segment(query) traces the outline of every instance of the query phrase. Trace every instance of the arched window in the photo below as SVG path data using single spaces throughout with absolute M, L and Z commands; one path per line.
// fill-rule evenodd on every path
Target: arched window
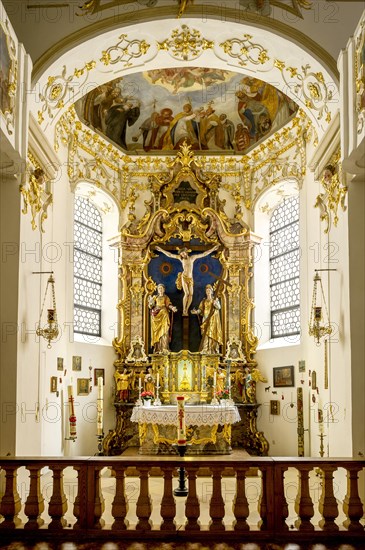
M 300 333 L 300 302 L 299 269 L 299 197 L 295 196 L 284 200 L 273 212 L 270 219 L 270 268 L 271 338 L 275 338 L 298 334 Z
M 102 218 L 97 208 L 87 198 L 76 195 L 74 209 L 74 333 L 96 336 L 101 336 L 102 281 Z

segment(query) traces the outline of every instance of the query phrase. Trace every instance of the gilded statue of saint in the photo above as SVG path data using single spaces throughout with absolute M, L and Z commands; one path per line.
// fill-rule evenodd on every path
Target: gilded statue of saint
M 191 311 L 194 314 L 201 315 L 202 320 L 200 325 L 202 337 L 200 348 L 200 352 L 208 354 L 219 354 L 219 346 L 223 344 L 222 330 L 221 326 L 220 313 L 221 305 L 219 299 L 214 297 L 213 292 L 213 288 L 209 283 L 206 287 L 206 296 L 200 303 L 198 308 Z
M 151 314 L 151 344 L 154 349 L 154 353 L 169 353 L 170 329 L 172 327 L 170 319 L 170 311 L 176 312 L 177 308 L 173 306 L 169 298 L 165 293 L 165 286 L 162 284 L 158 284 L 157 289 L 157 294 L 148 297 L 148 304 Z
M 184 291 L 183 304 L 183 316 L 188 316 L 189 308 L 193 298 L 194 285 L 193 276 L 193 265 L 196 260 L 207 256 L 218 249 L 219 245 L 215 245 L 210 249 L 202 253 L 190 256 L 189 255 L 190 250 L 184 246 L 177 254 L 173 254 L 157 246 L 156 245 L 156 250 L 163 253 L 168 257 L 172 259 L 178 260 L 182 263 L 183 270 L 178 276 L 176 283 L 178 289 Z

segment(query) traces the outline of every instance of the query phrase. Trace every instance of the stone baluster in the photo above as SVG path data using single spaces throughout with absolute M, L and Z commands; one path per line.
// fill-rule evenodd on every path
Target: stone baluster
M 187 519 L 185 526 L 185 531 L 200 531 L 200 524 L 199 520 L 200 514 L 200 503 L 197 494 L 196 481 L 198 468 L 194 467 L 189 464 L 185 466 L 188 476 L 188 495 L 186 500 L 185 509 L 185 515 Z
M 175 521 L 176 511 L 176 504 L 175 500 L 173 496 L 173 488 L 172 484 L 173 472 L 175 468 L 172 466 L 163 466 L 162 468 L 164 480 L 164 493 L 161 502 L 161 516 L 163 520 L 161 526 L 161 530 L 170 531 L 176 531 L 176 525 Z
M 21 507 L 21 503 L 19 495 L 17 491 L 17 470 L 18 466 L 9 464 L 6 464 L 1 467 L 5 470 L 5 491 L 2 497 L 0 507 L 0 514 L 4 517 L 4 521 L 0 523 L 0 529 L 12 529 L 21 523 L 20 519 L 18 517 Z
M 225 513 L 225 508 L 224 501 L 222 495 L 221 479 L 222 477 L 222 467 L 211 467 L 212 475 L 212 481 L 213 485 L 212 494 L 210 501 L 210 514 L 211 520 L 209 524 L 209 529 L 212 531 L 225 531 L 225 526 L 223 520 Z
M 319 526 L 326 531 L 337 531 L 339 528 L 334 520 L 338 515 L 338 508 L 336 499 L 333 492 L 333 473 L 338 467 L 328 464 L 321 464 L 321 469 L 323 473 L 322 484 L 322 491 L 319 503 L 319 510 L 323 517 L 323 519 L 319 522 Z
M 114 530 L 124 530 L 128 529 L 129 522 L 125 519 L 128 512 L 128 504 L 127 500 L 125 496 L 125 468 L 118 466 L 113 467 L 115 472 L 116 484 L 116 490 L 114 499 L 112 505 L 112 516 L 115 518 L 111 528 Z
M 152 510 L 152 501 L 149 492 L 149 486 L 148 482 L 149 474 L 149 467 L 148 466 L 144 467 L 139 467 L 140 489 L 140 493 L 137 501 L 136 508 L 136 513 L 138 520 L 136 527 L 137 530 L 151 530 L 152 524 L 150 518 Z
M 275 497 L 274 508 L 274 519 L 277 530 L 278 529 L 281 531 L 288 531 L 289 528 L 286 522 L 289 513 L 288 508 L 287 502 L 285 496 L 285 490 L 284 481 L 285 471 L 287 470 L 287 466 L 284 465 L 282 466 L 277 465 L 275 469 L 274 476 Z
M 105 523 L 103 519 L 101 519 L 105 509 L 105 504 L 101 488 L 101 472 L 104 466 L 95 466 L 93 467 L 89 467 L 88 472 L 88 484 L 89 490 L 88 507 L 88 511 L 87 515 L 88 519 L 88 525 L 92 525 L 93 529 L 102 529 Z
M 64 492 L 63 481 L 63 465 L 53 465 L 51 468 L 53 472 L 53 490 L 51 498 L 49 502 L 48 511 L 49 514 L 52 519 L 48 527 L 50 529 L 61 529 L 65 527 L 67 523 L 64 517 L 67 510 L 67 501 L 66 496 Z
M 347 492 L 344 499 L 343 509 L 347 517 L 343 524 L 349 531 L 363 531 L 364 529 L 360 522 L 363 515 L 363 507 L 358 491 L 358 473 L 362 470 L 362 466 L 357 464 L 350 465 L 352 466 L 347 465 Z
M 295 510 L 299 517 L 295 522 L 295 527 L 300 531 L 314 531 L 314 526 L 310 521 L 314 514 L 314 508 L 309 489 L 309 473 L 313 468 L 309 465 L 301 465 L 298 467 L 299 473 L 299 484 L 298 491 L 295 503 Z
M 27 522 L 24 526 L 25 529 L 38 529 L 45 521 L 40 517 L 44 509 L 44 500 L 41 492 L 40 483 L 41 467 L 38 463 L 37 465 L 28 465 L 27 468 L 30 473 L 30 484 L 28 497 L 25 504 L 24 511 L 29 518 Z
M 238 467 L 236 470 L 236 492 L 233 504 L 233 512 L 236 519 L 233 524 L 235 531 L 245 531 L 249 530 L 249 526 L 247 522 L 247 518 L 249 515 L 249 510 L 248 503 L 245 490 L 245 475 L 248 468 L 244 468 Z
M 261 471 L 261 490 L 260 495 L 258 501 L 258 512 L 261 518 L 258 523 L 258 528 L 261 530 L 267 530 L 267 520 L 268 514 L 267 497 L 266 480 L 267 476 L 267 472 L 264 468 Z
M 87 468 L 86 464 L 81 466 L 76 466 L 73 468 L 77 471 L 78 477 L 78 492 L 74 504 L 73 509 L 73 513 L 77 520 L 74 525 L 73 529 L 81 529 L 86 528 L 87 524 L 87 500 L 88 496 L 87 473 Z

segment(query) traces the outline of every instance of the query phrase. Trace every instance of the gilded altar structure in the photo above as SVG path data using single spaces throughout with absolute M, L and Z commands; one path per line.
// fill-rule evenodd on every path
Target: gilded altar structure
M 253 332 L 252 313 L 254 305 L 251 295 L 251 284 L 253 261 L 253 247 L 260 241 L 251 231 L 238 204 L 232 219 L 225 213 L 224 201 L 219 198 L 221 175 L 206 171 L 190 146 L 184 143 L 164 172 L 153 173 L 148 177 L 153 198 L 145 203 L 145 213 L 139 220 L 132 208 L 127 224 L 122 227 L 118 244 L 120 273 L 119 332 L 113 343 L 117 356 L 115 363 L 116 392 L 115 396 L 116 426 L 104 439 L 105 454 L 120 454 L 126 447 L 140 444 L 137 426 L 131 422 L 132 406 L 143 396 L 142 389 L 155 396 L 155 405 L 168 406 L 175 404 L 177 395 L 184 395 L 187 405 L 209 405 L 228 397 L 239 409 L 240 421 L 229 430 L 229 445 L 246 449 L 252 454 L 267 455 L 268 444 L 262 432 L 257 431 L 256 418 L 259 405 L 256 401 L 256 383 L 263 379 L 255 361 L 255 354 L 258 341 Z M 166 452 L 167 442 L 161 441 L 161 452 Z M 151 434 L 156 433 L 157 427 L 152 427 Z

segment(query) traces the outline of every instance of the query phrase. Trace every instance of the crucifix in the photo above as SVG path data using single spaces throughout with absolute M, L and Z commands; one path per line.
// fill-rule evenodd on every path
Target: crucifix
M 155 247 L 156 250 L 163 253 L 169 258 L 180 261 L 182 265 L 183 271 L 179 273 L 176 281 L 176 285 L 179 290 L 183 290 L 184 295 L 183 298 L 183 348 L 188 349 L 188 340 L 189 324 L 188 319 L 190 306 L 192 302 L 194 289 L 193 270 L 194 263 L 197 259 L 204 258 L 219 248 L 218 244 L 201 253 L 189 256 L 189 253 L 193 251 L 185 246 L 179 249 L 177 254 L 174 254 L 158 246 Z

